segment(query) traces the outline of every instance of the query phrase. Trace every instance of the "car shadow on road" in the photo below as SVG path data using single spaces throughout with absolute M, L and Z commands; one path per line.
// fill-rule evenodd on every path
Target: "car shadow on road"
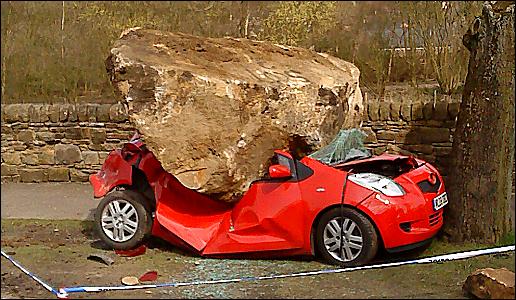
M 426 244 L 428 245 L 421 246 L 417 248 L 400 252 L 390 253 L 384 249 L 380 249 L 377 254 L 375 258 L 369 264 L 376 264 L 396 262 L 415 259 L 420 258 L 428 256 L 424 254 L 430 245 L 430 243 Z
M 176 247 L 161 239 L 154 237 L 150 237 L 144 244 L 146 248 L 156 250 L 163 252 L 168 252 L 172 254 L 177 255 L 188 257 L 198 257 L 193 252 Z M 85 221 L 83 227 L 83 233 L 91 241 L 89 246 L 95 249 L 109 251 L 114 250 L 105 243 L 100 239 L 98 239 L 94 231 L 93 224 L 91 221 Z

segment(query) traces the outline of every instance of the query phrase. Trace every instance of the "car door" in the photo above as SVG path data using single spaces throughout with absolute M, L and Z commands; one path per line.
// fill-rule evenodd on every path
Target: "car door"
M 278 164 L 286 166 L 290 169 L 291 178 L 266 178 L 253 182 L 248 191 L 235 206 L 232 211 L 227 230 L 223 232 L 219 232 L 220 238 L 214 241 L 205 249 L 205 253 L 218 253 L 259 251 L 293 249 L 302 247 L 306 236 L 302 231 L 306 221 L 304 217 L 306 207 L 301 197 L 296 167 L 293 158 L 287 152 L 277 151 L 276 156 Z

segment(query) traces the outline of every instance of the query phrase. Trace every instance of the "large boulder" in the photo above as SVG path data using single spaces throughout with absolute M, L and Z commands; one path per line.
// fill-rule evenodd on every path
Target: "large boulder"
M 483 269 L 479 269 L 468 276 L 463 286 L 463 292 L 467 295 L 482 299 L 514 299 L 515 295 L 515 273 L 505 268 L 496 269 L 490 268 L 485 268 Z
M 127 106 L 130 121 L 142 134 L 148 146 L 161 162 L 163 167 L 187 187 L 229 202 L 238 200 L 251 182 L 263 176 L 275 149 L 294 150 L 301 154 L 314 150 L 328 143 L 341 128 L 359 126 L 363 109 L 362 97 L 359 86 L 359 71 L 353 64 L 328 55 L 297 47 L 287 47 L 260 41 L 229 38 L 203 38 L 190 35 L 152 30 L 135 29 L 126 31 L 115 43 L 106 62 L 108 73 L 122 103 Z

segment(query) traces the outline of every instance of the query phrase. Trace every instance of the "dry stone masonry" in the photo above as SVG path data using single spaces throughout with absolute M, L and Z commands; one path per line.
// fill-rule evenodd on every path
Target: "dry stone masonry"
M 127 113 L 121 104 L 86 104 L 57 104 L 53 105 L 31 104 L 16 104 L 2 105 L 1 110 L 2 135 L 1 140 L 1 174 L 2 182 L 46 182 L 87 181 L 89 174 L 96 172 L 100 167 L 109 151 L 119 147 L 130 138 L 134 130 L 129 123 Z M 419 102 L 401 104 L 396 101 L 369 101 L 364 106 L 363 129 L 367 133 L 366 146 L 377 154 L 386 151 L 393 153 L 412 153 L 437 165 L 443 173 L 447 174 L 448 156 L 451 149 L 452 134 L 460 103 L 448 98 L 426 104 Z
M 459 98 L 444 97 L 435 101 L 427 99 L 417 99 L 417 101 L 371 101 L 366 104 L 367 112 L 364 116 L 362 128 L 368 135 L 365 141 L 365 145 L 372 150 L 375 155 L 386 151 L 392 153 L 411 154 L 435 164 L 444 176 L 448 174 L 449 158 L 456 119 L 460 106 Z
M 1 174 L 2 182 L 64 182 L 68 181 L 83 182 L 88 180 L 88 176 L 98 170 L 108 153 L 128 140 L 134 131 L 127 122 L 127 114 L 122 105 L 116 104 L 58 104 L 54 105 L 36 104 L 12 104 L 2 105 L 1 116 L 2 127 L 1 148 Z

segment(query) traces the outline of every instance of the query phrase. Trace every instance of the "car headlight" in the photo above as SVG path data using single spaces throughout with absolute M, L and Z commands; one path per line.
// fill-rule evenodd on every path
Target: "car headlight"
M 390 178 L 378 174 L 370 173 L 360 173 L 356 174 L 348 175 L 348 179 L 355 183 L 364 187 L 381 193 L 387 196 L 401 196 L 405 195 L 405 192 L 401 186 Z

